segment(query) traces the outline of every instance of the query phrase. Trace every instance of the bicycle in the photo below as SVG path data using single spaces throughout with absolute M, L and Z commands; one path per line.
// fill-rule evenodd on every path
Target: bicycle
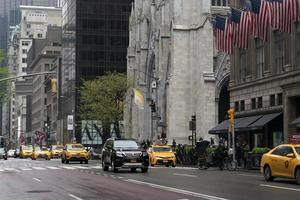
M 227 170 L 231 171 L 235 171 L 237 168 L 237 162 L 235 159 L 234 161 L 232 155 L 228 155 L 230 156 L 225 157 L 224 162 L 224 164 Z

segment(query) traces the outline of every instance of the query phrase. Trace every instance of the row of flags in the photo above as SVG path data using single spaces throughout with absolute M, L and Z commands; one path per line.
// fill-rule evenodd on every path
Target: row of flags
M 245 0 L 245 8 L 242 10 L 235 8 L 231 8 L 231 12 L 225 17 L 217 15 L 213 23 L 216 48 L 220 51 L 230 54 L 233 52 L 233 46 L 243 49 L 248 49 L 248 40 L 250 36 L 257 37 L 264 41 L 268 41 L 268 35 L 271 28 L 278 31 L 290 33 L 293 22 L 300 20 L 299 5 L 299 0 Z

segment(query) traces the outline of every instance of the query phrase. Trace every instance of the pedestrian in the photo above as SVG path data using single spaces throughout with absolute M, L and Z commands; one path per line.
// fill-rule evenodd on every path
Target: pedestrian
M 243 159 L 243 155 L 242 148 L 240 144 L 241 143 L 237 143 L 236 150 L 236 158 L 238 166 L 240 167 Z
M 224 166 L 225 152 L 226 150 L 223 144 L 223 143 L 220 142 L 215 152 L 216 157 L 217 161 L 217 164 L 220 170 L 223 170 Z
M 175 139 L 173 139 L 172 144 L 172 148 L 174 153 L 176 149 L 176 143 Z
M 250 148 L 247 142 L 244 142 L 242 146 L 243 158 L 244 165 L 244 169 L 246 169 L 247 165 L 248 161 L 247 163 L 248 158 L 248 154 L 250 150 Z

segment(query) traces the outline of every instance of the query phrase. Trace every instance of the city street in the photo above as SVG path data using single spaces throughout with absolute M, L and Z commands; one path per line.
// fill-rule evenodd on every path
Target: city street
M 142 173 L 138 171 L 134 173 L 123 170 L 117 173 L 103 171 L 99 161 L 91 161 L 88 165 L 73 163 L 66 165 L 57 160 L 46 161 L 42 160 L 33 161 L 29 159 L 10 159 L 7 161 L 0 160 L 0 175 L 1 179 L 0 186 L 1 190 L 0 195 L 0 200 L 7 200 L 32 199 L 37 200 L 46 199 L 69 200 L 112 199 L 117 200 L 134 199 L 148 200 L 152 199 L 183 200 L 202 199 L 217 200 L 228 199 L 232 200 L 269 199 L 275 200 L 290 199 L 298 199 L 300 192 L 300 186 L 293 181 L 278 179 L 274 182 L 265 182 L 263 177 L 256 171 L 237 171 L 233 172 L 225 171 L 221 171 L 211 168 L 208 170 L 201 170 L 194 168 L 183 167 L 169 168 L 159 167 L 151 168 L 148 173 Z

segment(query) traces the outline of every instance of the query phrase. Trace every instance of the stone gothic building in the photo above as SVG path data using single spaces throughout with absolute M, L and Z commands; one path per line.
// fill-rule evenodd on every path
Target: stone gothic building
M 134 102 L 134 95 L 132 91 L 128 96 L 125 111 L 125 123 L 127 136 L 140 139 L 138 140 L 155 139 L 158 137 L 166 137 L 170 144 L 174 138 L 177 143 L 189 143 L 188 136 L 192 134 L 189 128 L 189 123 L 192 115 L 196 115 L 196 126 L 197 140 L 201 137 L 209 139 L 208 131 L 218 123 L 218 103 L 216 95 L 216 86 L 214 70 L 214 56 L 213 33 L 211 21 L 212 12 L 211 8 L 215 8 L 215 10 L 219 10 L 228 5 L 215 6 L 211 6 L 212 1 L 208 0 L 197 1 L 191 0 L 136 0 L 132 6 L 132 11 L 130 19 L 130 38 L 127 57 L 127 72 L 129 79 L 133 80 L 133 87 L 139 89 L 142 93 L 144 97 L 144 108 L 138 107 Z

